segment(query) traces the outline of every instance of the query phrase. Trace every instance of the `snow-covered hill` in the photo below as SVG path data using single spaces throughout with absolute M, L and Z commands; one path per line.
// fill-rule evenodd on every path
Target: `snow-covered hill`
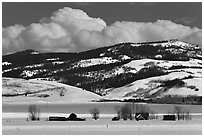
M 201 96 L 202 64 L 202 49 L 197 45 L 188 43 L 173 39 L 175 40 L 171 40 L 137 43 L 121 43 L 114 45 L 91 50 L 79 53 L 42 53 L 32 50 L 28 50 L 8 55 L 2 57 L 2 73 L 3 77 L 17 78 L 30 79 L 43 79 L 49 81 L 54 81 L 58 83 L 63 83 L 65 85 L 70 85 L 84 90 L 80 90 L 80 94 L 86 90 L 100 95 L 110 99 L 119 99 L 152 98 L 156 98 L 171 95 L 188 96 Z M 28 88 L 23 91 L 11 91 L 7 87 L 5 92 L 23 94 Z M 59 85 L 56 90 L 62 90 Z
M 116 88 L 107 89 L 105 98 L 110 99 L 120 99 L 118 100 L 137 98 L 146 98 L 163 97 L 167 95 L 176 95 L 185 97 L 193 95 L 194 96 L 202 96 L 202 79 L 201 75 L 196 77 L 190 77 L 193 75 L 186 72 L 175 72 L 167 75 L 154 77 L 148 78 L 146 79 L 138 80 L 130 84 L 126 85 L 122 87 Z M 164 82 L 169 81 L 173 83 L 177 78 L 179 83 L 181 81 L 185 82 L 181 85 L 176 84 L 171 86 L 165 85 L 163 85 Z
M 89 102 L 93 100 L 98 100 L 102 98 L 99 95 L 92 93 L 86 90 L 56 82 L 52 81 L 39 80 L 35 79 L 26 80 L 22 79 L 14 78 L 7 78 L 3 77 L 2 84 L 2 88 L 3 102 L 12 103 L 28 103 L 33 102 L 38 103 L 42 102 L 47 103 L 58 103 L 83 102 Z

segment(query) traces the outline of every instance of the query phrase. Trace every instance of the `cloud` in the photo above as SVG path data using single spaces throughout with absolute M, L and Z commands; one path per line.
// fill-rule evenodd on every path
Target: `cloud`
M 193 28 L 186 26 L 180 25 L 168 20 L 159 20 L 155 22 L 131 22 L 123 21 L 121 22 L 117 21 L 109 26 L 107 26 L 105 21 L 99 18 L 93 18 L 88 16 L 83 10 L 73 9 L 66 7 L 53 13 L 51 17 L 47 18 L 43 18 L 37 23 L 33 23 L 28 26 L 17 25 L 3 28 L 2 49 L 3 54 L 7 54 L 27 49 L 32 49 L 37 50 L 43 52 L 78 52 L 100 47 L 105 46 L 116 44 L 122 42 L 138 42 L 151 41 L 171 39 L 175 38 L 189 42 L 194 43 L 201 45 L 202 34 L 202 30 L 198 28 Z
M 186 41 L 190 43 L 195 43 L 193 44 L 201 45 L 202 43 L 202 31 L 197 31 L 195 32 L 190 34 L 182 38 L 181 40 Z
M 21 36 L 22 33 L 25 29 L 25 27 L 21 25 L 14 25 L 16 26 L 12 26 L 5 28 L 2 29 L 2 48 L 3 54 L 5 53 L 7 54 L 22 50 L 23 49 L 25 44 Z

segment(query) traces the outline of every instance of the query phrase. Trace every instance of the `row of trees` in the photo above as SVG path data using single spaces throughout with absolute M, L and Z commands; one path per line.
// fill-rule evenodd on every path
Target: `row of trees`
M 117 106 L 116 105 L 115 110 L 117 113 L 117 117 L 120 119 L 126 120 L 129 119 L 131 120 L 136 119 L 137 115 L 135 114 L 141 113 L 145 113 L 149 115 L 150 114 L 151 118 L 155 118 L 152 116 L 156 114 L 151 110 L 150 109 L 148 105 L 146 104 L 138 104 L 132 103 L 128 103 L 122 106 Z M 149 113 L 151 112 L 151 114 Z
M 158 119 L 158 114 L 156 113 L 152 110 L 150 110 L 149 106 L 146 104 L 145 104 L 128 103 L 121 106 L 115 106 L 115 110 L 117 114 L 117 116 L 115 117 L 117 120 L 121 119 L 125 120 L 129 119 L 130 120 L 136 119 L 137 121 L 137 117 L 139 113 L 142 114 L 148 114 L 148 119 Z M 168 114 L 170 115 L 174 114 L 176 115 L 178 120 L 191 120 L 190 111 L 182 108 L 181 106 L 175 106 L 173 112 L 169 112 Z M 40 120 L 40 112 L 39 108 L 35 105 L 30 105 L 28 108 L 28 116 L 27 120 L 29 119 L 33 121 Z M 93 119 L 97 120 L 100 116 L 100 110 L 97 108 L 92 108 L 94 109 L 90 109 L 90 114 L 91 114 Z

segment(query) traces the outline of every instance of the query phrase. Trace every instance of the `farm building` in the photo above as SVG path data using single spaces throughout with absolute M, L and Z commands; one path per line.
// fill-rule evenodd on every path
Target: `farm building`
M 176 116 L 174 115 L 163 115 L 163 120 L 168 120 L 175 121 L 176 120 Z

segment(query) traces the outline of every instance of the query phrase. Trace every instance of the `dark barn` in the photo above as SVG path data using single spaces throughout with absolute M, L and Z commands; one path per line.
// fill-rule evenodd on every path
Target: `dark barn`
M 78 118 L 76 114 L 72 113 L 71 113 L 69 117 L 66 119 L 69 121 L 84 121 L 86 120 L 82 118 Z
M 176 120 L 176 116 L 174 115 L 163 115 L 163 120 L 168 120 L 175 121 Z
M 112 121 L 119 121 L 121 119 L 119 117 L 116 117 L 112 118 Z
M 86 121 L 86 119 L 82 118 L 78 118 L 76 114 L 73 113 L 72 112 L 68 118 L 66 117 L 50 116 L 49 119 L 49 121 Z
M 68 119 L 66 117 L 62 117 L 52 116 L 50 118 L 49 116 L 49 121 L 66 121 Z

